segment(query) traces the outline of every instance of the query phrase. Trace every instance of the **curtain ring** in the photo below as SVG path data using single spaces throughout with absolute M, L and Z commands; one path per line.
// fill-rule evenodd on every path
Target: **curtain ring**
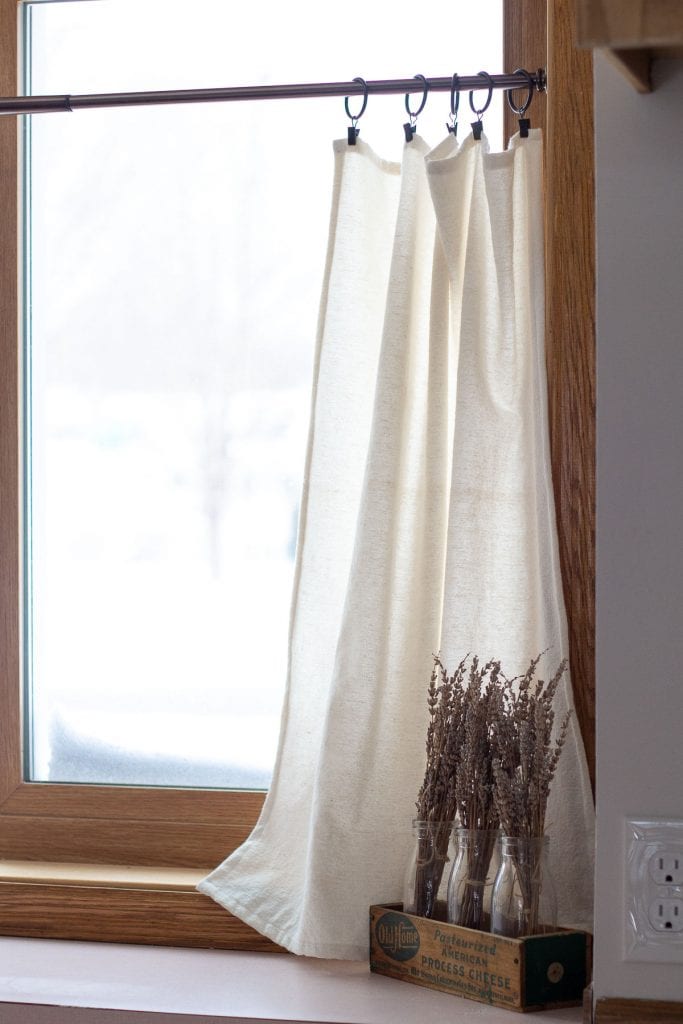
M 405 93 L 405 108 L 412 122 L 422 111 L 426 103 L 429 90 L 429 85 L 424 75 L 418 74 L 413 77 L 423 82 L 423 93 L 421 103 L 416 111 L 412 111 L 410 108 L 410 93 Z
M 531 103 L 533 98 L 534 88 L 534 82 L 530 73 L 522 67 L 514 70 L 514 75 L 522 75 L 525 77 L 528 91 L 526 100 L 519 108 L 515 105 L 511 97 L 512 92 L 516 89 L 506 90 L 507 101 L 510 108 L 518 117 L 523 118 Z M 518 87 L 523 89 L 523 86 Z
M 476 114 L 479 121 L 490 105 L 493 93 L 493 82 L 490 74 L 484 71 L 482 71 L 477 74 L 485 79 L 488 86 L 488 96 L 483 107 L 479 109 L 476 108 L 473 103 L 473 95 L 475 90 L 469 91 L 469 101 L 472 112 Z
M 458 124 L 458 113 L 460 101 L 459 82 L 459 75 L 455 72 L 452 77 L 450 96 L 450 112 L 449 119 L 446 124 L 447 131 L 452 134 L 457 138 Z
M 368 92 L 368 87 L 366 81 L 360 77 L 355 77 L 352 81 L 359 83 L 363 86 L 364 92 L 362 104 L 360 111 L 356 114 L 352 114 L 349 108 L 349 97 L 345 97 L 345 109 L 347 116 L 351 119 L 354 129 L 356 123 L 363 114 L 367 106 Z
M 459 75 L 455 72 L 452 77 L 450 96 L 450 109 L 451 115 L 454 121 L 457 120 L 457 116 L 459 108 L 460 99 L 459 84 Z

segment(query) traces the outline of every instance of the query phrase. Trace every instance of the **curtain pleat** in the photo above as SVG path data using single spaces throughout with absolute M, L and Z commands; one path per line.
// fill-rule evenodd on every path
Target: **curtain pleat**
M 328 252 L 320 314 L 309 441 L 292 607 L 288 679 L 274 780 L 251 837 L 198 887 L 227 909 L 294 953 L 335 958 L 367 959 L 367 914 L 370 903 L 400 900 L 415 801 L 424 770 L 427 684 L 435 651 L 453 666 L 468 652 L 501 659 L 509 674 L 523 672 L 532 656 L 547 648 L 552 670 L 568 651 L 549 464 L 543 340 L 543 252 L 540 132 L 492 155 L 470 138 L 460 148 L 451 136 L 432 152 L 418 136 L 405 147 L 401 166 L 380 161 L 364 143 L 335 142 L 335 172 Z M 563 853 L 555 862 L 563 922 L 586 926 L 591 920 L 592 802 L 580 733 L 573 722 L 551 804 L 551 846 Z M 562 692 L 563 707 L 572 706 L 569 683 Z

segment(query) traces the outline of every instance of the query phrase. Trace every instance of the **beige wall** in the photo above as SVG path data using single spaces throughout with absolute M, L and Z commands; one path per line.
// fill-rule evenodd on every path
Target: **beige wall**
M 624 818 L 683 818 L 683 61 L 660 61 L 655 64 L 656 91 L 639 96 L 599 54 L 595 60 L 596 94 L 598 430 L 597 515 L 597 765 L 598 832 L 595 983 L 596 997 L 615 996 L 683 1000 L 683 966 L 626 962 L 622 960 L 624 905 Z

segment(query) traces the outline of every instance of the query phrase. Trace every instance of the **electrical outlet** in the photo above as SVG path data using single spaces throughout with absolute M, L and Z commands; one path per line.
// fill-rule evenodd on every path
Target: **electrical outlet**
M 657 886 L 673 885 L 679 886 L 683 884 L 683 843 L 679 851 L 673 848 L 673 844 L 666 850 L 658 850 L 650 857 L 649 864 L 650 875 Z
M 652 926 L 657 932 L 678 932 L 683 931 L 683 900 L 676 898 L 657 898 L 651 904 L 649 910 L 649 919 Z
M 630 820 L 626 822 L 625 845 L 625 880 L 624 958 L 628 960 L 683 964 L 683 821 L 642 821 Z

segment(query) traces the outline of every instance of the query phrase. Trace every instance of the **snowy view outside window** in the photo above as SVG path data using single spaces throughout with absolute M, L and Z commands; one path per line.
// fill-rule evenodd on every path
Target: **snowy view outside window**
M 332 183 L 332 138 L 345 137 L 347 122 L 341 98 L 83 111 L 32 116 L 25 124 L 26 560 L 26 696 L 29 743 L 28 778 L 38 781 L 246 788 L 267 788 L 274 761 L 286 674 L 288 620 L 310 402 L 311 377 Z M 438 3 L 416 19 L 414 5 L 393 0 L 334 8 L 317 3 L 238 5 L 226 1 L 66 0 L 24 5 L 25 91 L 36 95 L 396 77 L 502 71 L 500 0 L 481 0 L 474 11 Z M 360 127 L 363 139 L 385 158 L 400 159 L 406 115 L 402 96 L 371 97 Z M 433 145 L 445 135 L 449 94 L 434 94 L 418 122 L 418 132 Z M 493 149 L 501 148 L 501 98 L 498 94 L 484 120 Z M 474 118 L 463 95 L 461 137 Z

